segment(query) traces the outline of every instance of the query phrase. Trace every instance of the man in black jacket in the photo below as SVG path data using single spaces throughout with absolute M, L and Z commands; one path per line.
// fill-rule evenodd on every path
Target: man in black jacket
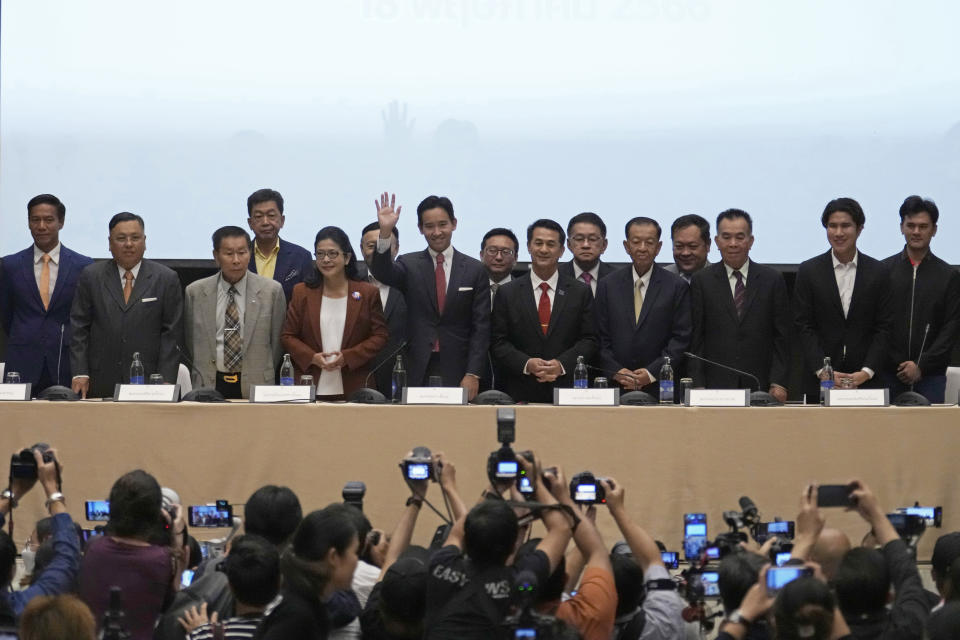
M 937 230 L 939 212 L 935 202 L 914 195 L 906 198 L 900 208 L 900 229 L 906 241 L 904 250 L 882 261 L 890 272 L 890 289 L 893 314 L 888 358 L 883 377 L 893 396 L 909 389 L 921 394 L 934 403 L 944 403 L 946 368 L 960 328 L 960 273 L 930 252 L 930 243 Z M 949 402 L 956 402 L 957 398 L 950 398 Z

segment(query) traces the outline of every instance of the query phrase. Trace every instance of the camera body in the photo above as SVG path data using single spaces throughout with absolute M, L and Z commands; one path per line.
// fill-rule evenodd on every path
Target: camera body
M 15 478 L 34 479 L 38 479 L 38 468 L 36 460 L 34 456 L 34 451 L 40 452 L 44 463 L 52 462 L 54 458 L 49 445 L 45 443 L 38 443 L 11 456 L 10 477 Z
M 414 447 L 410 455 L 403 460 L 403 472 L 406 479 L 411 481 L 430 480 L 435 481 L 437 480 L 433 462 L 432 453 L 428 447 L 419 446 Z
M 605 479 L 596 477 L 591 471 L 584 471 L 574 475 L 571 479 L 569 488 L 571 498 L 575 503 L 589 505 L 599 503 L 603 505 L 606 501 L 605 489 L 599 481 Z
M 527 450 L 518 452 L 515 452 L 506 442 L 501 448 L 493 452 L 488 456 L 487 469 L 487 473 L 490 478 L 495 481 L 512 481 L 520 477 L 525 475 L 518 461 L 520 455 L 531 464 L 535 461 L 532 451 Z
M 344 486 L 342 490 L 342 496 L 344 503 L 355 507 L 363 512 L 363 500 L 365 496 L 366 486 L 364 482 L 360 481 L 348 481 Z

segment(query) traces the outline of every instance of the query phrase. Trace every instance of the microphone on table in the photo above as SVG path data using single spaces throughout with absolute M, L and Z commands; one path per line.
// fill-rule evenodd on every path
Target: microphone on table
M 688 351 L 684 351 L 684 355 L 690 358 L 701 361 L 710 365 L 730 371 L 749 378 L 755 382 L 758 389 L 750 394 L 750 406 L 779 406 L 783 404 L 767 392 L 760 389 L 760 382 L 758 377 L 753 374 L 716 361 L 711 360 Z
M 205 387 L 204 379 L 201 373 L 192 360 L 180 346 L 180 344 L 175 345 L 181 359 L 185 362 L 192 372 L 196 373 L 200 383 L 200 387 L 193 389 L 188 393 L 182 396 L 181 401 L 206 402 L 226 402 L 226 400 L 220 392 L 213 388 Z
M 368 385 L 371 377 L 387 363 L 392 361 L 397 354 L 409 343 L 405 340 L 396 348 L 374 368 L 370 370 L 365 378 L 363 387 L 352 393 L 348 401 L 353 403 L 368 404 L 386 404 L 387 400 L 383 393 L 376 389 L 370 388 Z

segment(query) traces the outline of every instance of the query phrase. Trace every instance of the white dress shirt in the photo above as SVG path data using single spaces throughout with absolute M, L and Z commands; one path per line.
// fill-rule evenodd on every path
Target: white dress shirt
M 454 250 L 451 244 L 443 251 L 444 259 L 443 268 L 447 284 L 449 287 L 452 265 L 452 259 L 454 255 Z M 385 253 L 391 249 L 391 238 L 384 239 L 378 237 L 377 244 L 377 253 Z M 428 247 L 428 251 L 431 258 L 434 271 L 436 267 L 436 258 L 439 253 Z
M 489 283 L 491 286 L 490 296 L 491 306 L 491 310 L 493 306 L 493 302 L 495 295 L 493 285 L 497 285 L 498 288 L 511 281 L 512 279 L 512 275 L 507 275 L 506 277 L 498 282 L 496 282 L 489 278 Z
M 553 306 L 559 275 L 558 271 L 555 271 L 548 280 L 543 280 L 531 270 L 530 274 L 531 278 L 534 301 L 535 308 L 539 309 L 540 300 L 544 292 L 540 288 L 541 283 L 545 282 L 550 286 L 546 293 L 549 299 L 551 311 Z
M 347 297 L 333 298 L 323 296 L 322 300 L 320 318 L 321 342 L 323 350 L 328 353 L 341 350 L 345 326 L 347 303 Z M 341 369 L 332 371 L 323 370 L 317 383 L 316 394 L 319 396 L 344 394 Z
M 141 267 L 142 261 L 136 264 L 133 268 L 129 270 L 133 275 L 133 280 L 130 287 L 134 287 L 137 279 L 140 267 Z M 128 271 L 118 264 L 117 264 L 120 280 L 121 285 L 121 289 L 123 289 L 125 282 L 124 274 Z
M 229 299 L 228 294 L 231 284 L 223 279 L 222 275 L 218 278 L 216 312 L 216 364 L 218 372 L 233 373 L 226 370 L 223 352 L 224 342 L 225 314 Z M 239 319 L 239 330 L 242 336 L 243 332 L 245 305 L 246 274 L 238 282 L 232 285 L 236 291 L 235 296 Z M 247 345 L 243 345 L 244 352 Z
M 371 273 L 368 277 L 369 281 L 377 286 L 379 291 L 382 307 L 385 313 L 385 311 L 390 292 L 391 287 L 378 281 Z
M 837 258 L 834 252 L 830 251 L 836 280 L 845 319 L 847 317 L 851 301 L 855 282 L 858 258 L 858 252 L 856 252 L 852 260 L 847 263 L 841 263 Z
M 724 264 L 727 274 L 732 296 L 735 298 L 736 294 L 736 287 L 737 279 L 734 274 L 735 269 L 725 263 Z M 742 275 L 743 284 L 746 288 L 748 276 L 749 260 L 746 260 L 739 270 Z
M 590 274 L 592 277 L 590 284 L 594 297 L 596 295 L 597 285 L 599 278 L 599 271 L 600 261 L 598 260 L 594 267 L 586 272 Z M 575 259 L 572 264 L 573 264 L 574 277 L 579 281 L 583 282 L 581 276 L 585 271 L 581 269 Z
M 43 265 L 42 256 L 46 253 L 51 257 L 48 267 L 50 279 L 49 278 L 48 300 L 52 298 L 58 273 L 61 244 L 59 243 L 49 252 L 44 252 L 34 244 L 34 271 L 37 285 L 39 290 Z

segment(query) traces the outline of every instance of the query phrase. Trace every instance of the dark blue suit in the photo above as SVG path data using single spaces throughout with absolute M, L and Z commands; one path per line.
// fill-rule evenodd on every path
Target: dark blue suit
M 434 367 L 442 377 L 444 386 L 457 386 L 467 372 L 480 377 L 485 370 L 490 339 L 490 291 L 487 273 L 479 261 L 457 251 L 453 255 L 443 314 L 438 314 L 436 293 L 435 264 L 428 249 L 406 254 L 394 261 L 389 251 L 374 253 L 370 270 L 379 281 L 402 290 L 407 304 L 407 321 L 408 385 L 419 386 L 426 384 L 427 369 L 432 357 L 436 358 Z M 435 356 L 431 351 L 435 340 L 439 341 L 440 350 Z
M 600 363 L 609 378 L 622 367 L 632 371 L 643 367 L 654 377 L 658 378 L 665 356 L 669 356 L 675 372 L 683 363 L 683 354 L 690 342 L 692 329 L 689 287 L 683 279 L 657 266 L 653 266 L 648 286 L 645 292 L 639 320 L 635 318 L 633 269 L 631 265 L 616 271 L 599 282 L 594 307 L 597 331 L 600 339 Z M 643 390 L 658 394 L 656 383 Z
M 311 253 L 306 249 L 295 244 L 284 240 L 280 238 L 273 279 L 281 284 L 286 299 L 289 304 L 293 288 L 296 284 L 301 282 L 311 273 L 314 263 Z M 249 268 L 252 273 L 257 273 L 255 253 L 251 253 Z
M 48 309 L 43 308 L 34 271 L 34 247 L 3 258 L 4 271 L 0 279 L 0 319 L 7 334 L 6 371 L 19 371 L 23 381 L 34 383 L 34 394 L 43 390 L 36 384 L 43 379 L 45 387 L 51 384 L 71 385 L 71 373 L 69 351 L 71 334 L 70 311 L 81 269 L 93 263 L 92 259 L 72 251 L 61 244 L 57 278 Z M 63 330 L 61 351 L 61 329 Z
M 407 332 L 407 305 L 400 289 L 390 288 L 384 313 L 389 332 L 389 338 L 387 344 L 374 358 L 369 364 L 370 370 L 379 367 L 374 375 L 377 389 L 389 398 L 392 390 L 392 370 L 395 365 L 396 356 L 394 352 L 406 338 Z M 398 352 L 405 357 L 405 349 Z M 384 362 L 389 355 L 391 362 Z

